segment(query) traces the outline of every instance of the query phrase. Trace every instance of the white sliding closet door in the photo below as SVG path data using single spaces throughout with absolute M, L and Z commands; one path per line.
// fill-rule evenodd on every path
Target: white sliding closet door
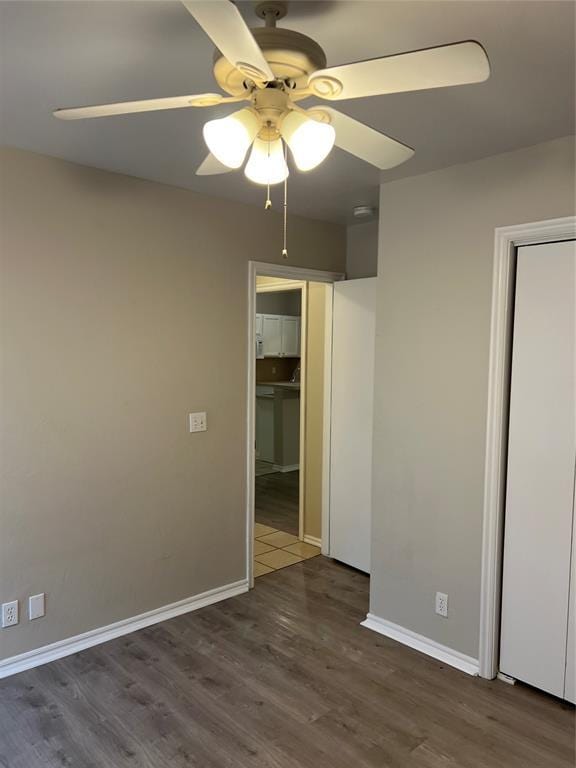
M 565 679 L 564 698 L 573 703 L 576 703 L 576 517 L 573 517 L 573 524 L 572 553 L 569 599 L 566 670 Z M 576 514 L 576 482 L 575 484 L 575 496 L 573 502 L 573 514 Z
M 567 649 L 567 629 L 569 621 L 570 583 L 576 441 L 576 385 L 575 336 L 576 251 L 574 241 L 522 247 L 518 249 L 511 384 L 507 488 L 504 547 L 500 668 L 504 673 L 560 697 L 565 695 L 567 653 L 574 654 L 574 648 Z
M 366 572 L 370 571 L 371 499 L 375 332 L 376 277 L 341 282 L 334 284 L 332 381 L 330 510 L 330 556 Z

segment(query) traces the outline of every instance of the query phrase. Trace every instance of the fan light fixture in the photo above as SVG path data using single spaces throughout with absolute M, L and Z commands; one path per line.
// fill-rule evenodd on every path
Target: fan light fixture
M 288 3 L 284 0 L 260 0 L 254 9 L 266 26 L 254 28 L 248 26 L 233 0 L 182 0 L 183 5 L 217 47 L 212 69 L 217 83 L 223 92 L 205 93 L 58 109 L 53 114 L 63 120 L 106 117 L 164 110 L 213 107 L 223 104 L 244 102 L 250 104 L 231 116 L 206 122 L 203 135 L 211 152 L 198 167 L 197 174 L 203 176 L 229 172 L 242 166 L 249 148 L 254 145 L 244 172 L 255 183 L 269 185 L 284 182 L 284 247 L 282 253 L 286 257 L 287 175 L 284 141 L 289 147 L 295 164 L 300 171 L 308 171 L 318 166 L 327 156 L 334 145 L 384 172 L 410 159 L 415 153 L 410 147 L 330 106 L 305 111 L 298 103 L 312 97 L 332 102 L 480 83 L 490 77 L 490 65 L 483 46 L 472 39 L 328 67 L 325 53 L 315 40 L 299 32 L 275 26 L 286 15 Z M 265 208 L 271 208 L 269 188 Z
M 246 177 L 255 183 L 273 185 L 284 181 L 289 174 L 283 150 L 282 139 L 289 145 L 296 167 L 302 171 L 309 171 L 316 167 L 328 156 L 335 142 L 335 130 L 329 123 L 310 118 L 302 112 L 293 109 L 286 112 L 275 126 L 269 121 L 264 122 L 256 111 L 245 108 L 225 118 L 210 121 L 205 124 L 203 132 L 207 146 L 216 159 L 228 168 L 237 169 L 242 165 L 249 147 L 253 147 L 245 171 Z M 268 141 L 271 132 L 276 136 Z
M 210 121 L 204 125 L 203 133 L 205 141 L 212 154 L 224 165 L 232 169 L 237 169 L 242 165 L 248 149 L 255 138 L 261 126 L 257 116 L 251 109 L 245 108 L 227 117 Z
M 285 161 L 282 142 L 280 138 L 274 140 L 269 142 L 260 138 L 256 138 L 247 164 L 244 172 L 247 178 L 255 183 L 263 185 L 271 185 L 279 183 L 285 180 L 289 176 L 289 171 Z
M 331 125 L 308 117 L 292 109 L 284 119 L 281 126 L 282 135 L 290 148 L 296 165 L 300 171 L 309 171 L 316 167 L 328 156 L 335 142 L 335 130 Z

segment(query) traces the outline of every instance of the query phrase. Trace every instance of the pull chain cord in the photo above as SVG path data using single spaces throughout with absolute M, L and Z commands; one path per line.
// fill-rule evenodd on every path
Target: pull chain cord
M 265 204 L 265 210 L 269 210 L 272 206 L 272 202 L 270 196 L 270 182 L 268 176 L 267 189 L 267 196 Z M 270 165 L 270 132 L 268 135 L 268 169 Z
M 282 256 L 285 260 L 288 258 L 287 243 L 287 205 L 288 177 L 286 176 L 284 183 L 284 194 L 283 217 L 283 245 Z M 285 143 L 284 148 L 284 156 L 285 162 L 287 165 L 287 146 Z

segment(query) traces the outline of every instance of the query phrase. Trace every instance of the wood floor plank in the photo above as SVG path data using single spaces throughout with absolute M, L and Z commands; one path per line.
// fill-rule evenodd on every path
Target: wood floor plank
M 319 556 L 261 578 L 250 593 L 171 620 L 0 682 L 0 768 L 331 768 L 574 768 L 574 708 L 529 688 L 473 678 L 359 626 L 368 609 L 368 577 Z

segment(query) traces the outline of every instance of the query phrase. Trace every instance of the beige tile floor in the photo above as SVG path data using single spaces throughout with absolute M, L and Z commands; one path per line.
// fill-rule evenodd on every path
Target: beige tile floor
M 315 546 L 299 541 L 297 537 L 256 522 L 255 526 L 254 557 L 254 576 L 258 577 L 292 565 L 320 554 L 320 549 Z

